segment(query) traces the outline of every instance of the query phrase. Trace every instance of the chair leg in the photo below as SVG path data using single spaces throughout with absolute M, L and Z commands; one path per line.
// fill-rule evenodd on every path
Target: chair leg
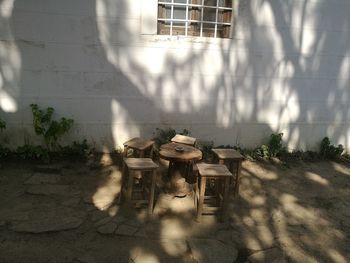
M 150 193 L 148 208 L 148 213 L 150 216 L 153 212 L 154 202 L 155 191 L 156 177 L 156 172 L 155 168 L 152 172 L 151 186 Z
M 199 191 L 200 191 L 199 196 L 198 206 L 197 211 L 197 220 L 199 221 L 201 220 L 202 212 L 203 212 L 204 198 L 205 193 L 206 179 L 205 177 L 201 177 L 200 179 L 201 181 Z

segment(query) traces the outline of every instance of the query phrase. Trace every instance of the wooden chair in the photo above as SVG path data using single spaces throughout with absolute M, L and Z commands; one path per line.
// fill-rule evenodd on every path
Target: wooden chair
M 196 142 L 196 138 L 182 135 L 177 134 L 177 135 L 174 136 L 171 140 L 171 142 L 179 143 L 191 146 L 194 146 Z
M 156 170 L 158 166 L 152 159 L 148 158 L 124 158 L 124 166 L 122 178 L 122 187 L 119 201 L 121 201 L 122 196 L 124 193 L 126 201 L 131 202 L 138 204 L 148 203 L 148 213 L 152 215 L 154 204 L 155 195 L 156 177 Z M 135 179 L 136 179 L 140 186 L 137 192 L 134 188 Z M 133 194 L 135 196 L 138 194 L 142 198 L 133 198 Z M 141 173 L 141 178 L 137 177 Z
M 135 150 L 139 152 L 139 157 L 142 158 L 146 157 L 153 158 L 153 147 L 154 141 L 136 137 L 124 143 L 124 151 L 123 156 L 127 158 L 128 150 L 131 149 Z M 149 156 L 146 156 L 146 152 L 148 151 L 149 152 Z
M 221 164 L 215 164 L 197 163 L 198 173 L 198 179 L 199 181 L 196 185 L 195 193 L 198 201 L 197 206 L 197 219 L 199 222 L 203 214 L 212 214 L 220 210 L 221 210 L 222 221 L 226 219 L 229 196 L 229 190 L 230 180 L 233 176 L 226 166 Z M 209 179 L 215 183 L 215 189 L 212 195 L 206 195 L 207 182 L 209 182 Z M 209 203 L 212 206 L 203 206 Z
M 230 171 L 235 176 L 234 180 L 232 180 L 231 184 L 232 186 L 232 182 L 234 182 L 234 190 L 235 196 L 237 196 L 239 192 L 239 188 L 241 172 L 241 165 L 244 158 L 239 152 L 233 149 L 212 149 L 217 160 L 219 164 L 225 164 L 226 162 L 226 165 Z

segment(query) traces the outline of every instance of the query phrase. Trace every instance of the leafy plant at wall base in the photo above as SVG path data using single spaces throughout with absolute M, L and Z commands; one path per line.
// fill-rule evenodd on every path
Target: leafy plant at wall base
M 283 133 L 279 133 L 277 134 L 272 134 L 271 133 L 268 147 L 268 151 L 269 157 L 276 157 L 283 149 L 282 145 L 282 141 Z
M 4 130 L 6 127 L 6 122 L 1 119 L 0 120 L 0 131 Z
M 80 142 L 78 141 L 74 141 L 72 144 L 72 145 L 61 147 L 60 148 L 60 154 L 64 157 L 75 158 L 80 159 L 78 158 L 86 159 L 93 151 L 92 147 L 88 144 L 86 139 L 84 139 L 84 140 Z
M 41 146 L 36 146 L 25 144 L 25 145 L 18 147 L 16 151 L 17 156 L 24 160 L 38 160 L 46 162 L 50 161 L 49 160 L 49 153 L 47 149 Z
M 6 157 L 10 154 L 10 150 L 6 147 L 5 147 L 0 144 L 0 159 L 2 159 Z M 4 130 L 6 127 L 6 122 L 1 119 L 0 120 L 0 131 Z
M 9 156 L 11 153 L 10 149 L 1 145 L 0 146 L 0 159 L 3 159 Z
M 196 148 L 197 148 L 202 151 L 202 159 L 204 160 L 208 160 L 208 161 L 212 159 L 213 157 L 212 149 L 213 147 L 213 142 L 200 142 L 200 141 L 196 143 Z
M 33 118 L 33 124 L 36 135 L 42 135 L 44 138 L 46 144 L 49 149 L 57 149 L 58 145 L 57 142 L 59 138 L 67 132 L 73 126 L 74 120 L 62 117 L 59 121 L 52 120 L 52 118 L 54 111 L 53 107 L 49 107 L 45 110 L 40 109 L 37 104 L 31 104 L 30 106 L 32 110 Z
M 331 159 L 335 159 L 339 157 L 340 157 L 344 150 L 343 146 L 340 144 L 337 146 L 331 145 L 331 143 L 328 137 L 326 137 L 321 141 L 320 152 L 321 157 Z

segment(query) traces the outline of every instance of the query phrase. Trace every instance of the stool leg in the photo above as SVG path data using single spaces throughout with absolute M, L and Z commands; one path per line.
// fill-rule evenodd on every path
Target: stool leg
M 204 199 L 205 191 L 206 181 L 206 177 L 200 177 L 201 181 L 199 191 L 200 191 L 199 196 L 198 206 L 197 211 L 197 220 L 200 222 L 203 211 Z
M 128 147 L 126 146 L 124 146 L 123 157 L 127 157 L 128 149 Z
M 241 168 L 242 160 L 239 160 L 237 164 L 236 177 L 235 190 L 234 192 L 236 197 L 239 193 L 239 186 L 240 180 Z
M 128 181 L 127 190 L 126 199 L 129 203 L 130 202 L 132 197 L 133 181 L 133 177 L 132 172 L 129 171 L 129 168 L 128 170 Z
M 226 177 L 224 180 L 224 192 L 223 196 L 222 211 L 222 220 L 225 221 L 226 219 L 228 206 L 229 192 L 230 177 Z
M 152 144 L 150 151 L 150 156 L 149 159 L 150 157 L 153 161 L 154 149 Z
M 125 181 L 127 176 L 126 171 L 127 170 L 124 160 L 122 166 L 121 183 L 120 192 L 118 202 L 118 204 L 121 204 L 122 200 L 123 191 L 125 186 Z
M 151 185 L 149 201 L 148 208 L 148 213 L 150 216 L 153 212 L 154 200 L 155 191 L 156 175 L 156 170 L 154 169 L 152 173 Z

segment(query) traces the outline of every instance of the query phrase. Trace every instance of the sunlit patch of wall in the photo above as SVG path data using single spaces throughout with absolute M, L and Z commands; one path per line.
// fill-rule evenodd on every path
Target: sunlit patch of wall
M 21 69 L 21 55 L 19 50 L 16 44 L 11 28 L 10 23 L 14 1 L 15 0 L 5 0 L 0 3 L 0 109 L 7 113 L 15 113 L 18 109 L 18 100 L 20 95 L 19 80 Z

